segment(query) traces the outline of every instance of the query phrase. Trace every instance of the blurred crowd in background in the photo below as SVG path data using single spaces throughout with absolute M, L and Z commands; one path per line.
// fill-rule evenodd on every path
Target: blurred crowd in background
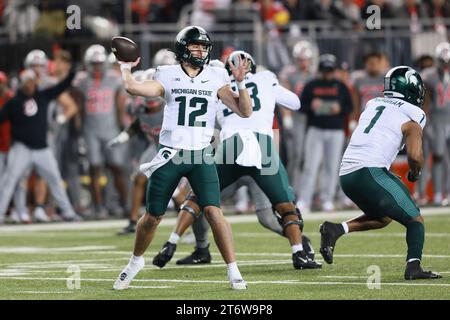
M 157 25 L 167 23 L 168 33 L 161 32 L 161 38 L 152 38 L 143 53 L 142 70 L 176 62 L 172 54 L 163 47 L 170 47 L 174 32 L 188 24 L 197 24 L 211 31 L 213 43 L 217 34 L 218 44 L 213 52 L 213 59 L 225 60 L 234 49 L 244 49 L 254 55 L 259 70 L 268 69 L 276 73 L 281 83 L 299 96 L 303 105 L 309 104 L 314 111 L 303 108 L 298 112 L 277 111 L 274 123 L 280 153 L 285 164 L 301 210 L 305 213 L 318 210 L 330 212 L 355 207 L 339 188 L 336 178 L 343 150 L 367 101 L 382 94 L 384 73 L 394 64 L 408 64 L 420 71 L 430 87 L 430 95 L 426 107 L 428 122 L 424 143 L 427 164 L 419 182 L 415 186 L 409 185 L 419 205 L 448 206 L 450 197 L 450 124 L 450 48 L 448 42 L 450 2 L 443 0 L 370 0 L 311 0 L 261 1 L 201 0 L 187 1 L 165 0 L 42 1 L 2 0 L 0 4 L 0 47 L 7 52 L 0 62 L 0 109 L 20 88 L 23 69 L 34 69 L 39 88 L 49 87 L 62 80 L 73 64 L 78 73 L 67 92 L 69 98 L 55 100 L 49 110 L 48 143 L 54 154 L 70 200 L 75 212 L 85 219 L 126 218 L 130 213 L 136 170 L 143 152 L 154 141 L 147 136 L 157 136 L 158 128 L 152 128 L 150 135 L 138 134 L 122 145 L 111 148 L 106 144 L 133 122 L 140 105 L 150 102 L 137 100 L 125 92 L 117 62 L 108 45 L 111 35 L 122 34 L 139 39 L 150 31 L 153 36 L 165 28 Z M 64 219 L 45 182 L 35 171 L 30 171 L 19 183 L 4 222 L 20 223 L 58 221 Z M 367 32 L 367 7 L 373 4 L 380 6 L 382 19 L 400 19 L 400 23 L 391 24 L 392 31 L 401 30 L 405 42 L 400 47 L 388 46 L 377 38 L 351 38 L 359 32 Z M 0 125 L 0 175 L 5 173 L 9 149 L 12 143 L 9 124 L 3 121 Z M 252 201 L 245 186 L 236 193 L 235 202 L 227 204 L 228 211 L 243 213 L 252 210 Z M 79 30 L 66 29 L 67 6 L 77 4 L 82 10 L 84 27 Z M 263 26 L 263 52 L 258 53 L 253 41 L 238 41 L 241 26 L 243 31 Z M 340 106 L 336 112 L 332 104 L 314 103 L 331 92 L 319 89 L 330 86 L 326 82 L 339 82 L 346 88 L 333 93 Z M 313 115 L 319 111 L 333 113 L 340 119 L 337 123 L 318 123 Z M 331 45 L 328 40 L 310 33 L 340 30 L 340 38 Z M 401 155 L 392 170 L 404 175 L 406 160 Z M 334 130 L 334 134 L 318 143 L 317 134 L 328 129 Z M 430 40 L 426 49 L 416 45 L 423 39 Z M 435 146 L 436 135 L 442 135 L 443 146 Z M 222 22 L 225 27 L 233 25 L 234 29 L 227 32 L 218 28 Z M 99 145 L 96 152 L 91 139 L 98 136 Z M 349 42 L 353 48 L 361 49 L 349 53 Z M 177 201 L 172 201 L 171 208 L 176 209 Z M 307 93 L 303 90 L 306 86 L 313 87 Z M 45 39 L 40 47 L 36 40 Z

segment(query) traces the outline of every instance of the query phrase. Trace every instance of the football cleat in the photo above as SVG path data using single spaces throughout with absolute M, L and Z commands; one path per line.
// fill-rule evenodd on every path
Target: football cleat
M 132 223 L 130 223 L 120 231 L 116 234 L 120 236 L 124 235 L 133 234 L 134 234 L 136 230 L 136 225 Z
M 322 264 L 315 261 L 311 259 L 307 256 L 306 252 L 302 250 L 303 251 L 298 251 L 292 255 L 293 263 L 295 269 L 317 269 L 322 268 Z
M 341 230 L 340 226 L 341 225 L 329 222 L 325 222 L 320 225 L 321 243 L 320 252 L 326 263 L 331 264 L 333 263 L 333 255 L 337 239 L 343 234 L 343 230 Z
M 243 279 L 238 279 L 236 280 L 230 280 L 231 288 L 231 289 L 236 290 L 246 290 L 248 287 L 246 283 Z
M 202 264 L 206 264 L 211 262 L 211 256 L 209 250 L 209 244 L 208 247 L 204 248 L 198 248 L 196 247 L 194 252 L 190 255 L 184 258 L 180 259 L 175 263 L 178 265 L 185 265 Z
M 145 262 L 144 258 L 141 257 L 137 262 L 130 261 L 128 264 L 122 271 L 119 275 L 114 284 L 113 287 L 114 290 L 123 290 L 128 288 L 131 282 L 140 270 L 145 267 Z
M 309 258 L 312 260 L 314 260 L 315 256 L 315 252 L 312 246 L 311 240 L 306 236 L 304 235 L 302 235 L 302 243 L 304 250 Z
M 170 261 L 174 254 L 176 250 L 176 244 L 173 244 L 169 242 L 166 242 L 163 246 L 159 253 L 155 256 L 152 263 L 160 268 L 162 268 Z
M 404 276 L 405 280 L 427 279 L 438 279 L 443 277 L 438 273 L 437 273 L 430 271 L 426 271 L 421 268 L 419 260 L 415 260 L 407 263 Z

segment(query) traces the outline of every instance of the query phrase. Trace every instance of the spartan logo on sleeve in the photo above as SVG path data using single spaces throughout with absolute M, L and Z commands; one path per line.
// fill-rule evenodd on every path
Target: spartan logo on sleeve
M 37 112 L 38 111 L 38 107 L 34 99 L 28 99 L 24 104 L 24 114 L 29 117 L 30 117 L 34 116 Z

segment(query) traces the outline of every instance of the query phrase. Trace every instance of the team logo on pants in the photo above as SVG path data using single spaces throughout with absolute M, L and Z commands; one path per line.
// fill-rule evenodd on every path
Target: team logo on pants
M 37 105 L 34 99 L 30 99 L 26 101 L 24 105 L 24 113 L 25 115 L 30 117 L 35 115 L 37 113 L 38 109 Z

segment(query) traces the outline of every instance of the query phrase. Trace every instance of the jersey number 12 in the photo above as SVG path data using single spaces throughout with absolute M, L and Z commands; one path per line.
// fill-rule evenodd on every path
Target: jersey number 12
M 188 126 L 193 127 L 206 127 L 206 121 L 196 121 L 196 117 L 204 115 L 207 111 L 207 107 L 208 103 L 207 99 L 199 97 L 193 97 L 189 102 L 189 108 L 196 108 L 198 103 L 200 105 L 200 109 L 190 112 L 189 117 Z M 180 103 L 179 109 L 178 120 L 178 125 L 185 126 L 186 104 L 186 96 L 180 96 L 175 99 L 175 101 Z

